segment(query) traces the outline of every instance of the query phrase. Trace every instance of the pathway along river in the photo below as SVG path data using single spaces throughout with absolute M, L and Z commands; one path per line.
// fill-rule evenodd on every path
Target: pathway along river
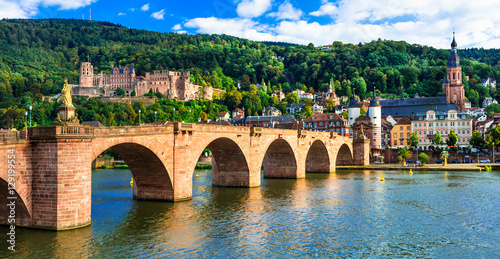
M 400 171 L 385 172 L 385 182 L 379 181 L 381 171 L 340 171 L 334 174 L 307 174 L 305 179 L 292 180 L 274 179 L 263 179 L 261 188 L 219 188 L 211 186 L 211 171 L 199 171 L 200 178 L 193 178 L 193 200 L 174 203 L 164 202 L 134 201 L 129 183 L 132 174 L 127 170 L 99 170 L 93 172 L 92 225 L 82 229 L 59 232 L 25 229 L 17 229 L 16 253 L 7 253 L 7 244 L 4 236 L 0 258 L 10 257 L 21 258 L 74 258 L 78 257 L 105 258 L 147 258 L 152 257 L 195 258 L 206 257 L 229 258 L 315 257 L 384 258 L 420 257 L 431 258 L 500 258 L 500 172 L 417 172 L 413 175 Z M 5 234 L 9 228 L 1 226 L 0 231 Z

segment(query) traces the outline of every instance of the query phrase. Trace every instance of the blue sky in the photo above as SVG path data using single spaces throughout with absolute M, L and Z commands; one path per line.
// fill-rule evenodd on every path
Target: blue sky
M 381 39 L 399 40 L 442 48 L 449 48 L 453 29 L 455 28 L 459 48 L 470 47 L 500 48 L 500 4 L 498 0 L 439 0 L 375 0 L 311 0 L 307 1 L 289 0 L 285 1 L 263 0 L 189 0 L 185 1 L 133 0 L 112 1 L 106 0 L 0 0 L 0 18 L 65 18 L 88 19 L 90 7 L 92 11 L 92 19 L 117 23 L 133 28 L 163 32 L 225 34 L 261 41 L 280 41 L 304 44 L 326 45 L 336 41 L 355 43 Z

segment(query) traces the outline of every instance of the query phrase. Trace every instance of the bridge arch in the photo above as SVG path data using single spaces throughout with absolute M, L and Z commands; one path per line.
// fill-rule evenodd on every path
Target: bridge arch
M 217 186 L 235 187 L 248 186 L 250 185 L 250 172 L 247 159 L 243 151 L 235 141 L 226 137 L 217 137 L 217 138 L 202 142 L 198 151 L 193 153 L 196 155 L 193 166 L 188 167 L 193 169 L 187 171 L 192 172 L 199 157 L 202 155 L 204 149 L 208 148 L 212 154 L 212 185 Z
M 31 219 L 31 214 L 27 207 L 24 199 L 19 194 L 15 189 L 10 189 L 15 193 L 9 194 L 8 184 L 5 180 L 0 178 L 0 190 L 2 190 L 0 193 L 0 223 L 4 224 L 17 223 L 15 224 L 27 225 L 29 222 L 30 217 Z M 15 202 L 15 215 L 14 213 L 15 218 L 15 222 L 9 222 L 9 216 L 12 209 L 7 205 L 13 201 Z M 14 199 L 9 199 L 9 197 L 17 197 Z
M 97 145 L 92 153 L 92 161 L 100 154 L 106 150 L 111 149 L 120 155 L 128 166 L 133 176 L 133 193 L 134 199 L 159 200 L 174 200 L 174 193 L 172 179 L 165 164 L 165 161 L 150 148 L 142 144 L 131 142 L 119 142 L 106 145 Z
M 297 168 L 298 168 L 296 156 L 294 151 L 291 145 L 284 139 L 277 139 L 272 141 L 265 152 L 263 163 L 264 177 L 269 178 L 297 178 Z
M 354 164 L 352 148 L 351 146 L 346 144 L 342 144 L 339 149 L 336 155 L 335 159 L 336 163 L 335 161 L 336 166 L 348 165 L 352 165 Z
M 320 140 L 315 140 L 309 148 L 306 158 L 305 164 L 305 168 L 306 172 L 321 173 L 330 173 L 331 169 L 330 155 L 329 154 L 326 146 L 324 142 Z

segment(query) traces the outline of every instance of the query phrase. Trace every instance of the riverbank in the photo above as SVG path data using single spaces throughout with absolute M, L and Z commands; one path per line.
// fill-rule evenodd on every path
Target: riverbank
M 466 171 L 486 171 L 486 166 L 491 166 L 492 170 L 500 170 L 500 164 L 491 164 L 448 164 L 444 166 L 440 164 L 427 164 L 422 167 L 415 167 L 414 164 L 408 164 L 407 166 L 403 166 L 400 164 L 371 164 L 367 166 L 337 166 L 336 169 L 339 170 L 408 170 L 412 169 L 412 171 Z

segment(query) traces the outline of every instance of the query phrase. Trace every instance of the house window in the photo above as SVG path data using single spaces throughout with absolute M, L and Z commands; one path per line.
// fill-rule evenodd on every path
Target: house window
M 403 133 L 400 133 L 400 137 L 402 138 L 403 137 Z
M 410 130 L 410 126 L 407 126 L 407 130 Z
M 424 122 L 423 127 L 426 127 L 426 123 L 425 124 Z
M 394 135 L 394 138 L 397 138 L 397 133 L 392 134 Z
M 400 126 L 400 130 L 402 131 L 403 130 L 403 126 Z
M 467 126 L 471 126 L 470 125 L 469 123 L 471 122 L 467 122 Z
M 394 140 L 394 146 L 398 145 L 397 144 L 397 140 Z
M 400 145 L 403 145 L 403 140 L 400 140 Z
M 429 127 L 433 127 L 433 123 L 429 123 Z
M 407 137 L 410 137 L 410 133 L 407 133 Z

